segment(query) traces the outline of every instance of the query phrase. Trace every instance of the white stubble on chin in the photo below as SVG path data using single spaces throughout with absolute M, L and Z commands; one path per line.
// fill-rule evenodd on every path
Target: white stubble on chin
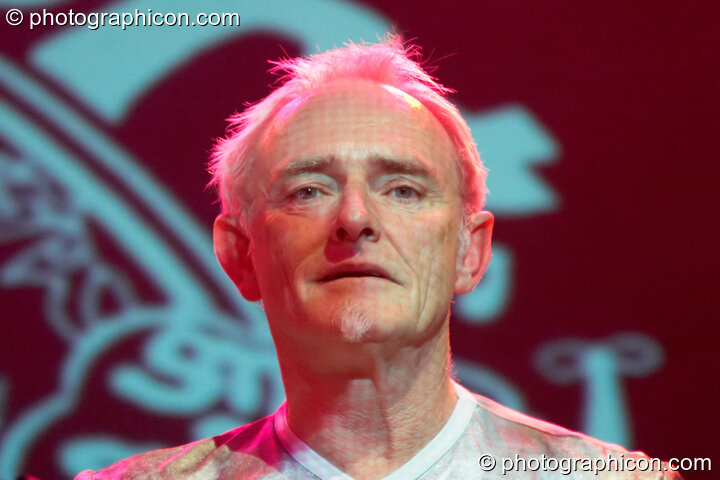
M 336 309 L 333 321 L 339 325 L 343 338 L 350 343 L 361 343 L 372 326 L 372 319 L 366 306 L 361 303 L 349 300 Z

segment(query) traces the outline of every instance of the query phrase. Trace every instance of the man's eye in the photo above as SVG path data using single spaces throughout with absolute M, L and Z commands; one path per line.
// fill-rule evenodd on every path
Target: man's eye
M 407 200 L 417 198 L 420 196 L 418 191 L 411 187 L 407 186 L 398 186 L 400 187 L 393 188 L 390 192 L 391 195 L 397 198 Z
M 292 195 L 293 198 L 301 200 L 310 200 L 318 197 L 323 194 L 318 188 L 312 187 L 303 187 L 303 188 L 296 190 Z

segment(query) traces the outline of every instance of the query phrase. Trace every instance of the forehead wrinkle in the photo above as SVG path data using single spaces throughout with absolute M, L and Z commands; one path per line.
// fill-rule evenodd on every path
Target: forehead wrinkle
M 326 116 L 315 116 L 316 111 L 343 111 L 351 116 L 355 127 L 361 127 L 365 125 L 379 125 L 407 122 L 407 115 L 421 115 L 423 122 L 435 123 L 437 121 L 428 109 L 413 97 L 396 88 L 369 80 L 354 80 L 340 80 L 297 98 L 282 107 L 273 120 L 272 124 L 266 132 L 265 141 L 271 140 L 270 136 L 290 140 L 299 133 L 294 131 L 293 124 L 304 123 L 304 129 L 314 130 L 322 128 L 335 122 Z M 373 111 L 393 112 L 396 115 L 367 117 L 367 113 Z
M 270 177 L 273 181 L 279 178 L 320 170 L 320 162 L 328 163 L 324 156 L 335 156 L 337 159 L 362 160 L 378 157 L 374 166 L 401 173 L 414 173 L 446 183 L 434 161 L 435 155 L 450 156 L 453 164 L 450 175 L 458 181 L 462 179 L 452 141 L 441 124 L 425 106 L 408 101 L 401 92 L 387 86 L 370 81 L 357 82 L 340 82 L 295 99 L 283 107 L 266 132 L 262 142 L 265 152 L 277 158 L 285 157 L 290 159 L 287 172 L 281 172 L 282 168 L 273 170 Z M 382 142 L 369 146 L 364 142 L 373 143 L 373 138 L 385 135 L 398 135 L 403 138 L 422 129 L 428 133 L 417 141 L 404 141 L 410 151 L 402 153 L 383 149 Z M 329 129 L 338 135 L 337 112 L 345 112 L 340 121 L 345 127 L 346 136 L 333 145 L 333 151 L 322 151 L 322 140 L 319 145 L 316 140 L 325 138 Z M 403 168 L 398 162 L 407 161 L 422 165 L 427 170 L 414 172 Z M 293 151 L 299 153 L 304 151 L 308 158 L 298 161 L 291 156 Z M 381 157 L 387 158 L 390 162 L 380 162 Z M 409 129 L 403 129 L 403 125 L 408 125 Z M 301 161 L 307 165 L 300 166 Z

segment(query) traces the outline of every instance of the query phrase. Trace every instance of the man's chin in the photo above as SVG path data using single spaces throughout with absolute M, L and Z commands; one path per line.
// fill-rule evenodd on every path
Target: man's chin
M 370 330 L 373 325 L 373 318 L 368 307 L 359 303 L 350 301 L 339 307 L 335 313 L 334 323 L 338 325 L 343 338 L 349 343 L 358 344 L 362 343 L 368 339 Z
M 345 343 L 354 344 L 383 343 L 389 341 L 396 341 L 412 334 L 407 325 L 397 321 L 398 316 L 390 316 L 385 312 L 378 312 L 374 306 L 361 303 L 347 304 L 335 312 L 333 322 Z

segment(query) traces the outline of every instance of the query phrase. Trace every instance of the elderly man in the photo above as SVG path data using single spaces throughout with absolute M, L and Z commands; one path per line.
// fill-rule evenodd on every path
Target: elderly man
M 217 145 L 211 168 L 223 202 L 223 214 L 215 221 L 214 242 L 219 261 L 247 301 L 262 300 L 277 350 L 287 401 L 273 415 L 224 434 L 180 447 L 150 452 L 122 461 L 98 473 L 84 472 L 77 478 L 209 478 L 365 479 L 462 478 L 499 478 L 504 459 L 554 459 L 546 471 L 510 473 L 521 478 L 566 478 L 559 465 L 572 466 L 571 459 L 638 459 L 646 457 L 517 413 L 471 393 L 453 381 L 450 371 L 449 324 L 451 297 L 471 292 L 489 263 L 493 215 L 483 210 L 486 175 L 468 128 L 455 107 L 444 98 L 446 92 L 411 59 L 413 52 L 392 41 L 376 45 L 352 45 L 303 59 L 281 61 L 276 68 L 286 74 L 284 85 L 234 119 L 231 136 Z M 662 478 L 662 473 L 625 472 L 621 478 Z M 494 458 L 496 466 L 490 469 L 486 456 Z M 583 465 L 576 461 L 574 471 L 583 472 Z

